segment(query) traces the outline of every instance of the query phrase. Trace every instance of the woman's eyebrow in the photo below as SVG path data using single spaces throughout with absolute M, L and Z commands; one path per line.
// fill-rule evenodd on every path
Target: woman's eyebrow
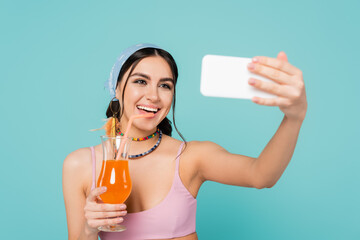
M 142 77 L 148 80 L 152 79 L 147 75 L 142 73 L 134 73 L 129 77 L 138 76 Z M 169 81 L 173 83 L 174 83 L 174 80 L 171 78 L 162 78 L 161 77 L 160 82 L 164 82 Z
M 129 77 L 138 76 L 148 79 L 149 81 L 150 79 L 150 77 L 148 75 L 141 73 L 134 73 Z
M 161 78 L 159 82 L 165 82 L 169 81 L 173 83 L 174 85 L 174 80 L 171 78 L 162 78 L 162 80 Z

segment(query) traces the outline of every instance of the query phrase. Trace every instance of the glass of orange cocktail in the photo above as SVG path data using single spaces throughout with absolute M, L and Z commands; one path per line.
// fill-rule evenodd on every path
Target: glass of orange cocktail
M 97 181 L 97 187 L 107 187 L 107 191 L 99 196 L 101 200 L 105 203 L 114 204 L 119 204 L 124 203 L 129 196 L 131 191 L 132 185 L 130 177 L 129 170 L 128 154 L 131 142 L 131 138 L 120 136 L 111 137 L 107 136 L 101 136 L 103 153 L 103 160 L 101 169 L 100 174 Z M 103 226 L 99 227 L 99 230 L 109 232 L 120 232 L 126 230 L 125 226 L 119 224 L 111 226 Z

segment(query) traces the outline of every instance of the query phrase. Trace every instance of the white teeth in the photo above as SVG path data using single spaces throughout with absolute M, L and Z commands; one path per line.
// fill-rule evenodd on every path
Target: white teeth
M 157 109 L 151 108 L 142 106 L 137 106 L 138 109 L 149 111 L 157 113 L 156 112 L 159 110 Z

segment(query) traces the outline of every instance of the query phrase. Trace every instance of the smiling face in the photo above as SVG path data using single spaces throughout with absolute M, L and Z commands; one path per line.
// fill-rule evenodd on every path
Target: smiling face
M 128 77 L 131 68 L 125 73 L 119 85 L 116 90 L 116 98 L 120 100 L 120 105 L 124 107 L 124 111 L 120 121 L 120 127 L 122 131 L 125 131 L 129 118 L 134 115 L 151 112 L 155 113 L 154 117 L 148 118 L 134 119 L 132 126 L 130 136 L 136 137 L 150 134 L 154 132 L 159 124 L 167 115 L 171 108 L 174 92 L 174 81 L 171 69 L 166 61 L 160 56 L 145 57 L 136 65 L 129 78 Z M 124 105 L 122 102 L 122 93 L 127 77 L 128 81 L 125 88 L 124 97 Z

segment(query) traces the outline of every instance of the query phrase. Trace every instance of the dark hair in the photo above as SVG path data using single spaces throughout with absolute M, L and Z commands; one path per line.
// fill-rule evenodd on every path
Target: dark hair
M 175 111 L 176 93 L 176 89 L 175 87 L 177 82 L 178 74 L 178 70 L 175 61 L 171 55 L 166 51 L 161 49 L 153 48 L 144 48 L 139 50 L 134 53 L 126 60 L 121 69 L 118 77 L 116 87 L 118 86 L 125 73 L 130 69 L 129 75 L 125 81 L 124 88 L 122 95 L 122 102 L 124 102 L 124 94 L 125 90 L 129 77 L 139 62 L 143 59 L 147 57 L 155 56 L 159 56 L 163 58 L 168 64 L 170 68 L 173 75 L 174 83 L 174 92 L 172 104 L 173 109 L 172 113 L 173 117 L 173 123 L 176 130 L 180 137 L 185 141 L 184 137 L 178 130 L 175 123 Z M 116 112 L 116 116 L 119 120 L 123 114 L 124 108 L 121 109 L 120 102 L 118 101 L 111 101 L 111 102 L 106 112 L 106 115 L 108 118 L 113 116 L 113 111 Z M 158 128 L 165 134 L 171 136 L 172 130 L 171 121 L 166 117 L 159 123 Z

